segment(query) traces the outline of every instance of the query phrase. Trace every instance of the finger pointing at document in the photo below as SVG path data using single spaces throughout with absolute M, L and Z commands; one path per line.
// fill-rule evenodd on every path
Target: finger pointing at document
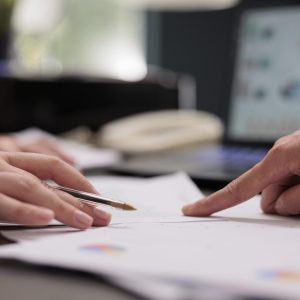
M 288 216 L 296 215 L 300 214 L 300 131 L 279 139 L 263 160 L 248 171 L 222 189 L 209 196 L 194 203 L 184 206 L 182 210 L 185 215 L 190 216 L 208 216 L 214 213 L 239 204 L 248 200 L 260 192 L 262 193 L 261 207 L 264 212 Z

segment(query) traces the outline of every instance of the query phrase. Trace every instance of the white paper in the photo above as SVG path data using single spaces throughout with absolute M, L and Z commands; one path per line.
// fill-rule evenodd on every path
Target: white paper
M 149 296 L 149 290 L 155 286 L 155 298 L 173 299 L 174 291 L 182 284 L 182 294 L 189 293 L 183 286 L 202 286 L 203 284 L 224 287 L 228 290 L 243 294 L 256 295 L 278 299 L 300 299 L 300 264 L 299 259 L 300 239 L 299 235 L 300 225 L 299 218 L 287 218 L 276 216 L 266 216 L 261 213 L 259 205 L 260 197 L 255 197 L 239 206 L 219 213 L 207 223 L 200 218 L 191 222 L 182 222 L 178 213 L 178 222 L 136 222 L 128 221 L 128 217 L 117 216 L 115 221 L 108 227 L 50 237 L 14 246 L 7 246 L 0 248 L 0 257 L 15 258 L 38 264 L 66 267 L 105 275 L 121 285 L 126 285 L 133 290 L 136 285 L 139 292 Z M 105 185 L 103 180 L 103 191 L 124 197 L 123 192 L 128 188 L 134 195 L 139 189 L 139 180 L 135 182 L 137 188 L 133 190 L 131 179 L 116 191 L 113 186 Z M 179 188 L 173 183 L 184 175 L 178 174 L 167 178 L 159 191 L 170 182 L 173 190 Z M 157 208 L 151 194 L 141 208 L 151 204 L 150 219 L 154 217 L 153 213 Z M 160 203 L 173 193 L 168 190 L 157 204 L 168 217 L 167 207 Z M 173 202 L 179 205 L 188 200 L 181 197 Z M 174 282 L 174 286 L 167 284 L 163 282 Z M 138 201 L 131 197 L 125 200 Z M 155 179 L 149 186 L 155 186 Z M 158 186 L 163 182 L 158 181 Z M 153 189 L 153 193 L 159 190 Z
M 56 227 L 36 228 L 25 229 L 9 230 L 2 230 L 1 233 L 4 237 L 12 241 L 31 241 L 49 237 L 52 236 L 57 236 L 62 234 L 74 232 L 79 232 L 76 229 L 64 226 L 54 226 Z
M 181 212 L 181 207 L 188 202 L 200 199 L 203 195 L 187 175 L 182 173 L 172 175 L 156 177 L 152 179 L 144 179 L 129 177 L 107 176 L 94 176 L 88 177 L 89 181 L 105 196 L 124 201 L 130 203 L 138 209 L 137 211 L 122 211 L 115 209 L 110 209 L 106 206 L 100 207 L 104 210 L 111 212 L 113 216 L 111 224 L 142 223 L 161 223 L 213 221 L 213 218 L 192 218 L 183 216 Z M 17 241 L 25 241 L 38 239 L 67 231 L 63 228 L 41 228 L 37 229 L 34 227 L 29 229 L 13 230 L 1 230 L 2 234 L 9 239 Z M 8 227 L 15 226 L 18 224 L 0 223 L 0 225 Z M 50 224 L 61 226 L 61 222 L 54 221 Z
M 173 175 L 159 177 L 152 179 L 142 179 L 108 176 L 100 176 L 88 178 L 105 196 L 115 197 L 129 201 L 139 209 L 136 213 L 113 210 L 114 216 L 111 227 L 116 229 L 127 228 L 126 223 L 159 223 L 200 221 L 200 219 L 183 217 L 181 213 L 181 207 L 188 202 L 200 199 L 203 195 L 186 174 L 181 173 Z M 134 292 L 155 299 L 176 299 L 174 295 L 179 296 L 179 292 L 180 288 L 172 283 L 168 284 L 152 278 L 139 278 L 132 274 L 129 278 L 128 273 L 126 277 L 109 276 L 110 280 L 128 289 L 134 290 Z M 76 231 L 74 229 L 63 227 L 52 227 L 48 228 L 37 229 L 33 228 L 24 230 L 5 230 L 1 232 L 7 239 L 18 241 L 27 241 L 40 240 L 51 236 L 55 236 Z M 212 221 L 212 218 L 203 218 L 203 221 Z M 138 278 L 139 285 L 135 285 Z M 156 291 L 154 294 L 153 289 Z
M 111 212 L 113 216 L 112 224 L 134 222 L 139 222 L 143 223 L 148 222 L 156 223 L 177 222 L 188 222 L 199 221 L 199 218 L 186 217 L 182 215 L 181 210 L 182 206 L 190 202 L 201 199 L 203 195 L 189 177 L 184 173 L 178 173 L 176 174 L 156 177 L 152 179 L 143 179 L 126 177 L 102 176 L 89 177 L 90 182 L 105 196 L 114 199 L 128 203 L 138 209 L 135 211 L 125 211 L 114 209 L 110 209 L 106 206 L 102 206 L 102 208 Z M 211 221 L 211 218 L 201 218 L 201 221 Z
M 273 227 L 272 222 L 261 225 L 226 222 L 164 223 L 136 223 L 113 225 L 107 228 L 95 229 L 84 232 L 69 234 L 59 237 L 44 239 L 38 242 L 26 243 L 19 247 L 9 246 L 0 251 L 1 256 L 8 257 L 14 257 L 36 263 L 59 266 L 88 271 L 126 280 L 128 274 L 134 278 L 142 276 L 152 276 L 157 280 L 164 280 L 168 278 L 179 281 L 202 282 L 220 285 L 225 285 L 232 288 L 236 286 L 249 292 L 254 291 L 265 295 L 295 299 L 299 298 L 300 288 L 297 280 L 267 278 L 261 277 L 264 272 L 299 272 L 298 263 L 299 237 L 298 239 L 299 224 L 293 221 L 288 231 L 280 226 L 281 218 L 272 220 L 279 223 L 277 232 L 270 231 Z M 287 245 L 287 240 L 293 239 L 293 243 L 288 246 L 282 243 L 283 237 Z

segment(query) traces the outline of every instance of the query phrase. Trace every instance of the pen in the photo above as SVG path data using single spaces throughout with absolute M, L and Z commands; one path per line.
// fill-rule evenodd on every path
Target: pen
M 69 188 L 60 186 L 54 186 L 50 185 L 51 188 L 65 192 L 77 198 L 81 201 L 86 202 L 86 203 L 95 205 L 96 204 L 102 204 L 110 206 L 119 209 L 123 210 L 132 211 L 137 210 L 134 207 L 124 202 L 118 201 L 108 198 L 104 197 L 94 194 L 76 190 L 74 189 Z

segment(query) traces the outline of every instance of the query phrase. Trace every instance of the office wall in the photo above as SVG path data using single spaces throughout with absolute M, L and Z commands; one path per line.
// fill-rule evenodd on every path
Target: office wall
M 163 12 L 151 11 L 147 13 L 148 35 L 147 59 L 149 64 L 159 65 L 159 66 L 181 72 L 191 73 L 195 76 L 197 84 L 197 96 L 198 108 L 212 112 L 222 117 L 227 101 L 224 90 L 228 77 L 228 72 L 230 68 L 229 60 L 232 43 L 234 24 L 234 9 L 225 9 L 227 10 L 209 11 L 171 12 Z
M 197 84 L 197 96 L 198 108 L 212 112 L 223 118 L 225 114 L 230 95 L 231 75 L 233 64 L 232 58 L 235 45 L 234 42 L 237 18 L 239 11 L 245 9 L 252 7 L 268 7 L 273 6 L 296 5 L 300 4 L 300 0 L 241 0 L 238 5 L 229 9 L 210 11 L 148 11 L 147 16 L 147 57 L 148 63 L 153 64 L 176 71 L 190 73 L 195 76 Z

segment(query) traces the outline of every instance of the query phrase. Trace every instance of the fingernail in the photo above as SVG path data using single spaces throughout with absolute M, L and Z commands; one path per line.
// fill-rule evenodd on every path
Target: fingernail
M 76 210 L 74 214 L 74 217 L 77 222 L 81 224 L 80 225 L 88 226 L 92 226 L 91 225 L 93 221 L 93 218 L 83 212 L 79 210 Z
M 184 215 L 187 215 L 191 213 L 192 211 L 192 209 L 193 205 L 189 204 L 190 205 L 186 205 L 182 207 L 182 211 Z
M 112 218 L 111 214 L 104 211 L 99 207 L 95 207 L 93 211 L 94 214 L 96 218 L 100 219 L 106 222 L 107 223 L 109 223 L 111 220 L 111 216 Z

